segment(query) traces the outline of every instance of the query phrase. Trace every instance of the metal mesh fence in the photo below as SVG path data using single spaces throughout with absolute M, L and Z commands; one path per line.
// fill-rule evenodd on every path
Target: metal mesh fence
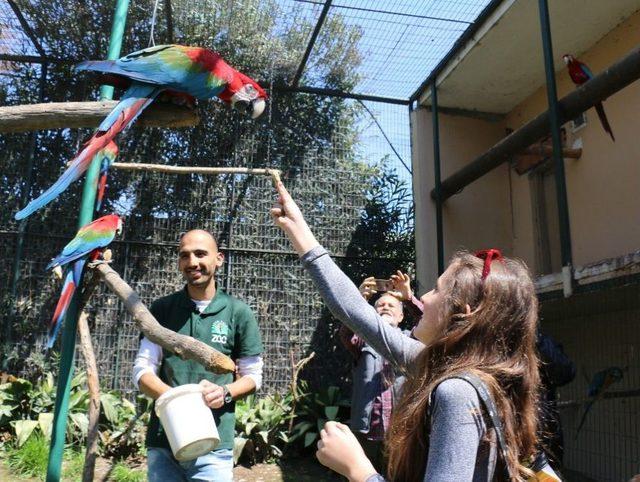
M 250 175 L 182 175 L 111 170 L 104 212 L 116 212 L 124 218 L 124 234 L 112 244 L 115 268 L 146 303 L 178 289 L 182 282 L 175 263 L 178 234 L 198 226 L 216 233 L 227 260 L 217 279 L 220 287 L 250 304 L 260 323 L 265 349 L 265 391 L 282 390 L 290 382 L 292 354 L 296 361 L 311 350 L 317 351 L 320 359 L 305 374 L 314 383 L 343 384 L 349 370 L 346 355 L 335 346 L 335 326 L 281 232 L 273 224 L 268 212 L 275 199 L 270 177 Z M 395 268 L 412 269 L 412 211 L 408 186 L 396 178 L 390 162 L 377 167 L 373 161 L 385 157 L 386 141 L 369 134 L 367 143 L 377 145 L 377 153 L 366 157 L 374 149 L 362 147 L 362 134 L 368 114 L 355 103 L 341 100 L 331 125 L 316 139 L 309 132 L 297 131 L 298 139 L 278 144 L 282 119 L 276 117 L 282 99 L 273 95 L 271 119 L 259 126 L 247 127 L 217 105 L 201 107 L 231 124 L 228 149 L 204 145 L 208 140 L 215 143 L 215 128 L 208 132 L 200 127 L 177 133 L 158 129 L 132 130 L 122 136 L 119 161 L 173 162 L 178 156 L 182 165 L 225 165 L 272 166 L 284 168 L 286 184 L 303 209 L 318 238 L 357 281 L 365 272 L 387 277 Z M 12 262 L 20 234 L 13 215 L 24 202 L 24 147 L 30 135 L 0 136 L 5 148 L 0 159 L 4 192 L 11 193 L 0 216 L 4 252 L 1 275 L 4 280 L 0 294 L 9 307 L 3 314 L 13 324 L 12 357 L 27 358 L 43 349 L 44 322 L 51 316 L 60 287 L 43 268 L 73 235 L 82 184 L 78 182 L 41 212 L 29 218 L 23 238 L 15 298 L 11 299 Z M 130 373 L 140 334 L 117 298 L 100 287 L 90 305 L 101 384 L 131 393 Z M 38 132 L 33 158 L 32 198 L 57 177 L 66 156 L 70 156 L 83 132 Z M 387 211 L 367 216 L 369 207 L 384 204 L 387 209 L 396 203 L 395 222 L 381 224 L 375 237 L 382 242 L 370 250 L 366 244 L 371 236 L 361 226 L 387 218 Z M 403 253 L 396 248 L 400 242 L 409 250 Z M 385 238 L 391 247 L 389 254 L 384 252 Z M 314 133 L 324 126 L 314 122 Z M 387 108 L 379 106 L 377 116 Z
M 640 431 L 640 402 L 637 346 L 640 342 L 637 321 L 640 314 L 640 288 L 637 284 L 576 295 L 566 299 L 542 302 L 543 329 L 564 346 L 564 350 L 577 366 L 577 376 L 573 382 L 559 389 L 560 411 L 564 434 L 565 454 L 564 459 L 568 480 L 583 480 L 575 477 L 577 472 L 596 480 L 605 482 L 627 480 L 640 470 L 640 449 L 638 435 Z M 590 409 L 579 433 L 578 426 L 589 403 L 588 390 L 597 372 L 617 367 L 623 372 L 622 380 L 613 383 L 604 393 L 616 394 L 615 398 L 599 397 Z

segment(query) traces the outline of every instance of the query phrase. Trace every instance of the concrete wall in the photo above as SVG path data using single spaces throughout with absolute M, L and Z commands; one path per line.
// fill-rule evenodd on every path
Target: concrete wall
M 636 198 L 640 183 L 640 145 L 637 141 L 638 137 L 636 116 L 640 107 L 640 82 L 637 81 L 605 101 L 604 106 L 617 141 L 612 141 L 602 128 L 594 108 L 587 111 L 587 126 L 572 134 L 570 124 L 565 125 L 568 134 L 567 145 L 571 146 L 576 142 L 581 143 L 584 155 L 578 160 L 567 159 L 565 163 L 574 264 L 578 266 L 603 259 L 622 255 L 640 248 L 640 223 L 628 221 L 640 219 L 640 205 Z M 586 53 L 574 53 L 596 73 L 601 71 L 626 54 L 640 43 L 640 12 L 634 15 L 599 41 Z M 529 214 L 531 197 L 526 187 L 526 176 L 516 177 L 513 188 L 517 198 L 516 206 L 515 253 L 526 260 L 533 260 L 532 228 Z M 512 111 L 506 118 L 506 125 L 515 130 L 536 115 L 547 109 L 546 89 L 542 88 Z M 575 89 L 566 71 L 562 71 L 556 77 L 558 96 L 562 97 Z
M 445 263 L 459 249 L 475 250 L 490 247 L 501 247 L 507 254 L 512 252 L 512 237 L 510 197 L 507 166 L 502 166 L 485 176 L 445 203 L 443 211 L 443 223 L 445 254 Z M 414 196 L 416 208 L 417 275 L 421 286 L 431 288 L 435 282 L 437 269 L 435 204 L 429 195 L 434 186 L 433 135 L 432 115 L 430 110 L 419 108 L 412 113 L 412 131 L 413 159 L 420 162 L 414 162 L 413 176 Z M 439 118 L 440 140 L 441 176 L 443 180 L 461 168 L 470 160 L 484 152 L 505 135 L 502 123 L 441 114 Z

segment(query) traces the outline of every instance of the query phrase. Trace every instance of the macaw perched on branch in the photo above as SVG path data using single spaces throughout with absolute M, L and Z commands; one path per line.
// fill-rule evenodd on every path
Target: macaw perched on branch
M 594 77 L 593 74 L 587 65 L 576 59 L 572 55 L 566 54 L 563 57 L 564 62 L 568 67 L 569 76 L 578 87 Z M 615 138 L 608 120 L 602 103 L 600 101 L 594 106 L 604 130 L 608 133 L 615 143 Z
M 116 235 L 122 231 L 122 221 L 118 216 L 113 214 L 104 216 L 81 228 L 72 241 L 67 244 L 60 254 L 49 263 L 46 269 L 53 269 L 68 265 L 66 271 L 60 297 L 49 325 L 49 334 L 47 347 L 51 348 L 55 340 L 74 293 L 80 284 L 83 270 L 86 260 L 85 256 L 89 255 L 91 259 L 96 259 L 101 249 L 109 245 Z
M 615 383 L 620 382 L 623 378 L 623 373 L 628 367 L 623 368 L 615 367 L 610 367 L 596 373 L 595 373 L 588 387 L 588 396 L 593 398 L 587 404 L 584 412 L 582 416 L 575 435 L 577 436 L 585 422 L 587 415 L 595 402 L 601 399 L 609 388 Z
M 186 98 L 208 99 L 216 97 L 236 108 L 244 110 L 254 119 L 261 115 L 266 105 L 267 94 L 256 82 L 227 64 L 219 54 L 203 48 L 177 45 L 159 45 L 129 54 L 117 60 L 86 61 L 75 66 L 78 71 L 95 71 L 103 74 L 105 82 L 127 89 L 116 106 L 100 125 L 94 134 L 70 163 L 68 170 L 79 171 L 79 166 L 88 166 L 94 156 L 111 142 L 119 132 L 131 125 L 147 106 L 163 92 L 184 102 Z M 46 193 L 31 202 L 15 215 L 16 219 L 23 219 L 56 197 L 63 189 L 52 196 L 44 197 Z

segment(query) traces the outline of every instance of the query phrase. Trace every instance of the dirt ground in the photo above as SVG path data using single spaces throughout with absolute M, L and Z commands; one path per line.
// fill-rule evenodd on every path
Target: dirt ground
M 274 464 L 258 464 L 249 468 L 241 465 L 234 468 L 234 482 L 333 482 L 345 480 L 333 472 L 319 464 L 315 459 L 309 458 L 302 459 L 292 459 L 281 461 L 280 465 Z
M 284 460 L 280 465 L 274 464 L 259 464 L 249 467 L 240 465 L 234 468 L 234 482 L 333 482 L 344 480 L 319 464 L 311 458 Z M 99 458 L 96 465 L 95 482 L 101 482 L 108 481 L 111 467 L 109 461 Z M 36 479 L 18 478 L 10 474 L 7 468 L 0 462 L 0 482 L 36 482 Z

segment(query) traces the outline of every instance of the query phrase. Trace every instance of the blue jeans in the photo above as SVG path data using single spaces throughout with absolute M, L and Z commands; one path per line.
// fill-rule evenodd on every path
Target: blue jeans
M 148 482 L 178 482 L 185 481 L 232 482 L 233 478 L 233 451 L 229 449 L 214 450 L 192 461 L 184 462 L 179 462 L 174 458 L 170 449 L 154 447 L 149 447 L 147 451 L 148 467 Z

